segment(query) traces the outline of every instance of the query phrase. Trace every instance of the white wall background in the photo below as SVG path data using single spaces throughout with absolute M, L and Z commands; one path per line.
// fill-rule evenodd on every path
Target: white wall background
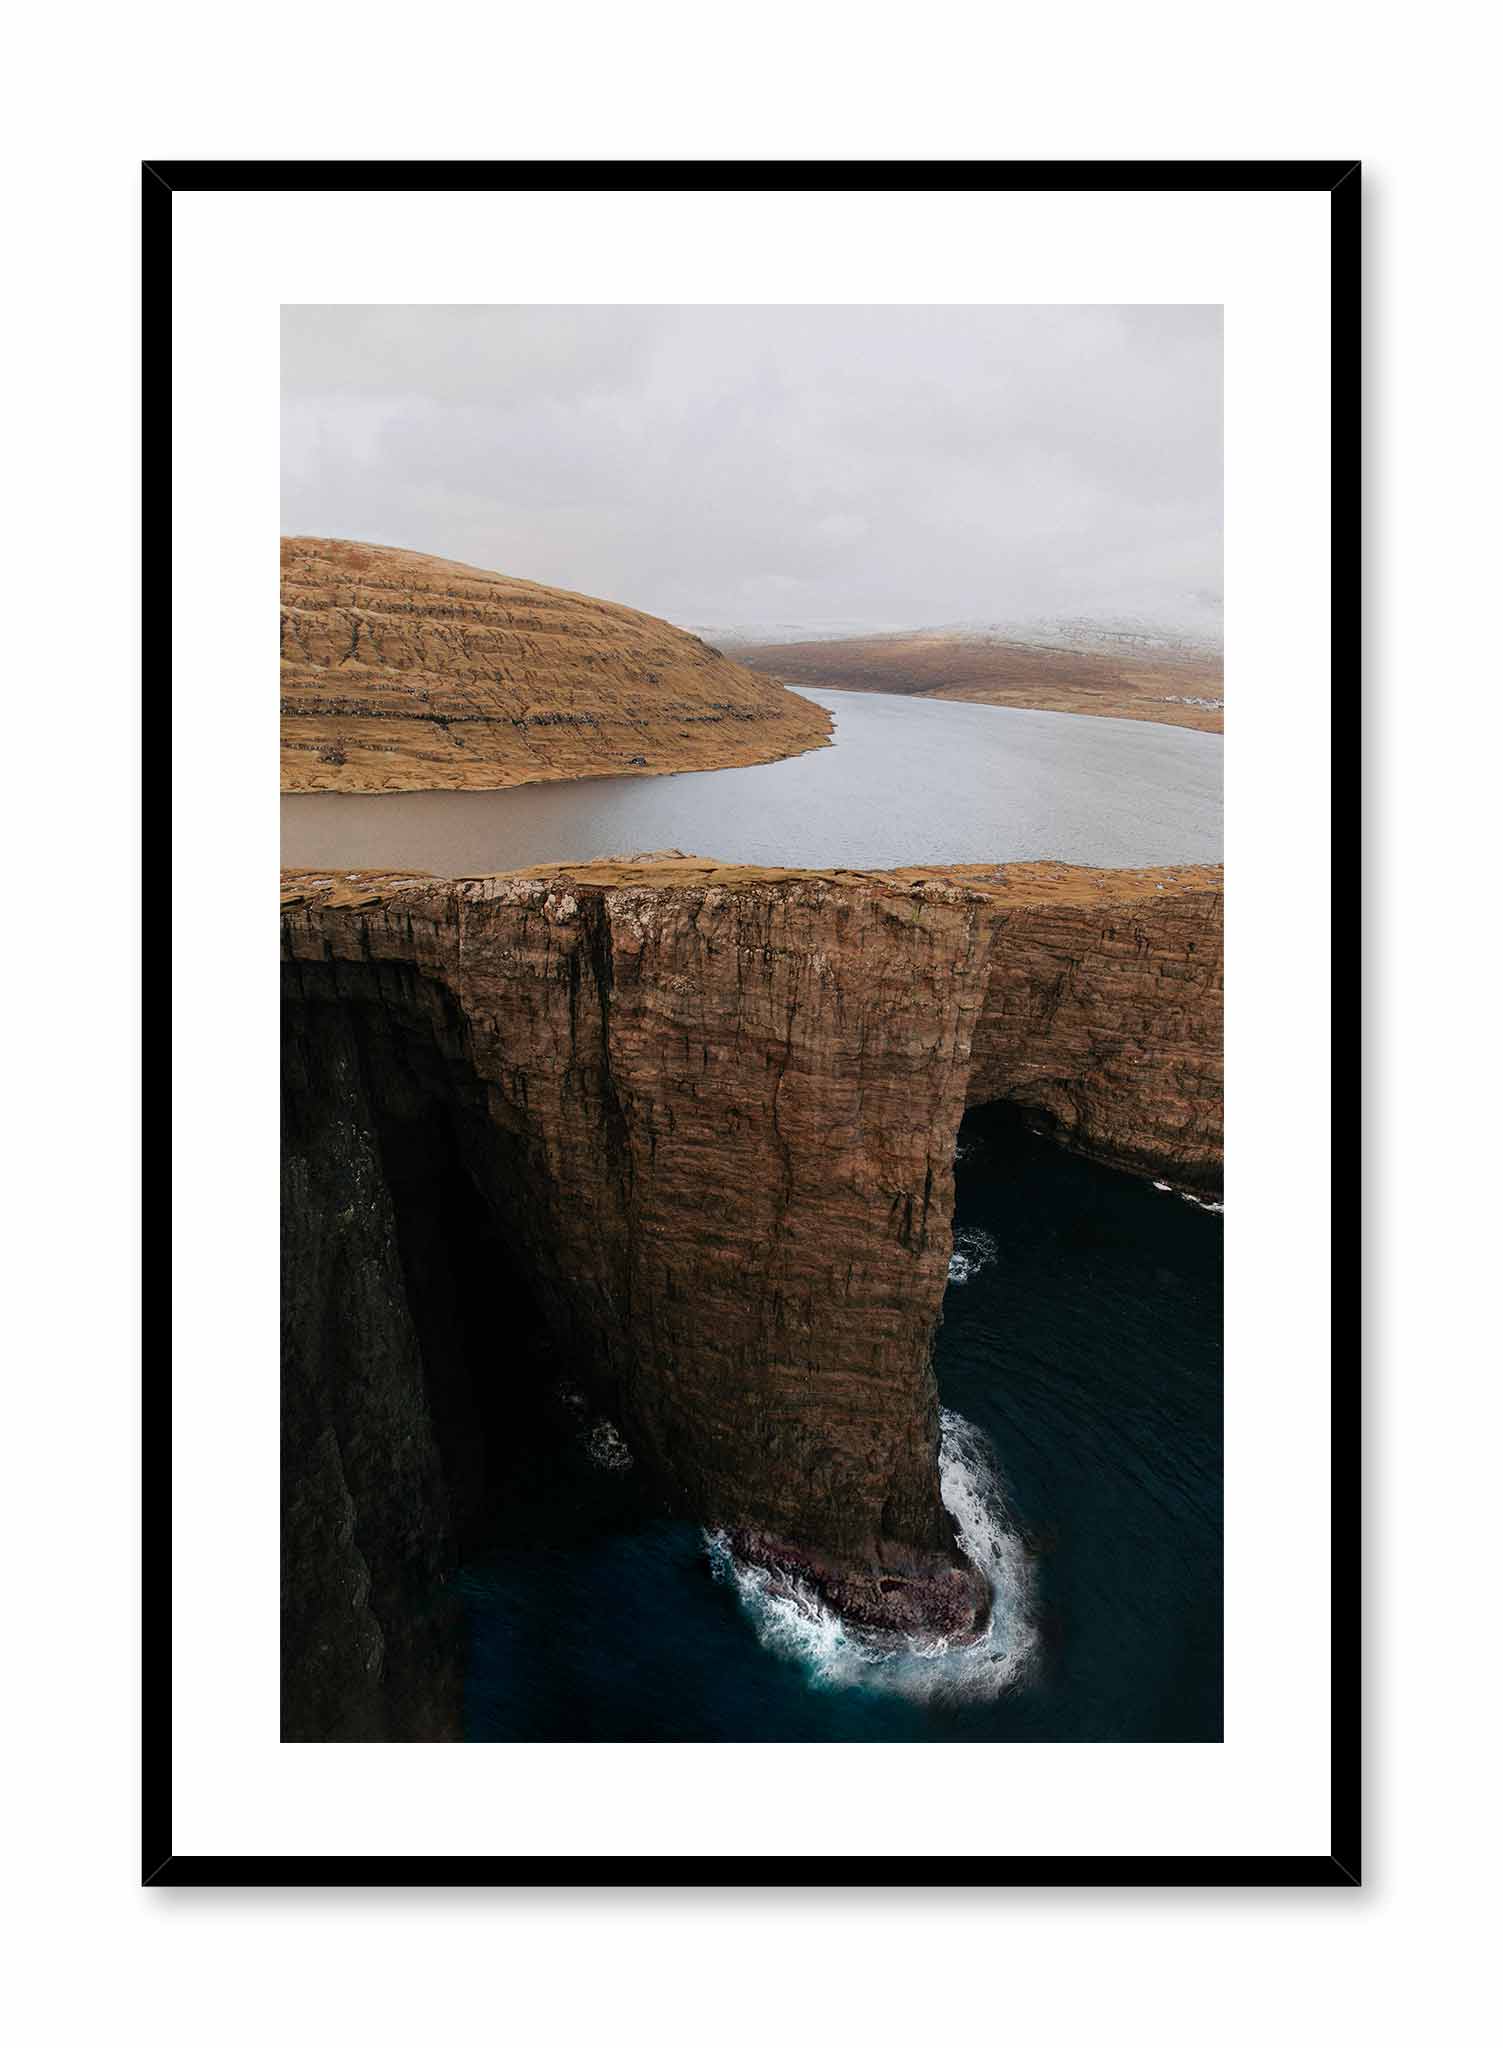
M 21 32 L 11 172 L 8 683 L 16 706 L 52 696 L 45 747 L 17 709 L 5 816 L 13 991 L 5 1010 L 9 1103 L 6 1531 L 10 1540 L 7 1874 L 27 2040 L 405 2041 L 464 2031 L 525 2041 L 908 2040 L 949 2030 L 1062 2041 L 1260 2042 L 1372 2029 L 1471 2039 L 1487 2009 L 1491 1622 L 1496 1397 L 1490 1281 L 1497 1201 L 1474 1163 L 1496 1150 L 1488 978 L 1496 715 L 1488 707 L 1497 544 L 1496 288 L 1489 215 L 1488 68 L 1467 39 L 1468 12 L 1441 4 L 1407 45 L 1358 7 L 1272 4 L 1255 19 L 1186 5 L 1023 19 L 955 9 L 770 5 L 750 16 L 688 6 L 535 13 L 262 8 L 253 19 L 173 5 Z M 1372 1652 L 1369 1883 L 1363 1894 L 824 1897 L 198 1896 L 137 1891 L 134 1092 L 138 961 L 132 791 L 136 768 L 136 159 L 147 155 L 1143 155 L 1365 155 L 1375 420 L 1370 452 L 1369 714 L 1372 1062 L 1369 1171 L 1382 1172 L 1370 1263 Z M 155 920 L 166 878 L 143 878 Z

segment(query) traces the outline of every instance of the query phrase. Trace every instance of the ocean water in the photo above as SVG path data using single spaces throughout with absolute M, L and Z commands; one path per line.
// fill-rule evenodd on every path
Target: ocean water
M 1221 861 L 1223 738 L 1171 725 L 811 689 L 836 720 L 835 745 L 764 766 L 655 777 L 605 777 L 487 792 L 286 795 L 280 800 L 283 866 L 412 869 L 444 876 L 481 875 L 531 865 L 669 848 L 755 866 L 870 867 L 1050 859 L 1107 867 Z
M 935 1355 L 944 1417 L 941 1485 L 966 1545 L 994 1586 L 993 1630 L 981 1644 L 923 1653 L 902 1645 L 876 1653 L 789 1585 L 737 1564 L 717 1533 L 657 1513 L 624 1444 L 565 1389 L 513 1474 L 504 1515 L 461 1576 L 470 1632 L 465 1733 L 478 1741 L 1217 1741 L 1222 1733 L 1222 1217 L 1216 1210 L 1062 1153 L 1001 1104 L 967 1116 L 958 1149 L 955 1251 Z

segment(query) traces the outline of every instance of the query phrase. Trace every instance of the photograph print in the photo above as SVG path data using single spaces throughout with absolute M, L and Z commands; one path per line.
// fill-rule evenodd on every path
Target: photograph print
M 284 1743 L 1218 1744 L 1222 1741 L 1223 929 L 1222 307 L 1215 305 L 285 305 L 281 323 L 281 1738 Z

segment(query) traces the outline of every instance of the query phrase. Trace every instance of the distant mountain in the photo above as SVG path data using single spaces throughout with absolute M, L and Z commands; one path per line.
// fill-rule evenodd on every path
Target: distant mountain
M 874 626 L 868 622 L 838 621 L 787 623 L 761 621 L 747 624 L 714 626 L 692 625 L 686 628 L 708 644 L 728 652 L 746 645 L 769 645 L 853 638 L 908 630 L 899 624 Z
M 1127 654 L 1135 657 L 1164 656 L 1174 659 L 1219 660 L 1223 653 L 1223 633 L 1219 611 L 1197 622 L 1169 624 L 1146 614 L 965 622 L 925 631 L 919 637 L 962 638 L 1046 647 L 1057 646 Z
M 1221 657 L 1224 641 L 1220 601 L 1207 598 L 1187 605 L 1173 621 L 1149 613 L 1047 615 L 961 620 L 930 627 L 830 621 L 808 624 L 762 622 L 732 626 L 691 628 L 701 639 L 722 649 L 810 644 L 840 640 L 906 639 L 962 639 L 1046 647 L 1059 646 L 1202 660 Z
M 739 662 L 789 684 L 884 693 L 1170 723 L 1215 732 L 1223 730 L 1223 660 L 1218 632 L 1166 628 L 1148 619 L 1128 618 L 965 623 L 917 631 L 756 643 L 737 640 L 734 651 Z

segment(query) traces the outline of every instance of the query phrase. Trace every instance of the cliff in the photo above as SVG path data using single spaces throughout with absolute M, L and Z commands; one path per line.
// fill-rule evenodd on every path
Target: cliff
M 822 710 L 662 621 L 623 607 L 409 551 L 329 539 L 282 539 L 281 787 L 283 791 L 481 789 L 593 775 L 659 774 L 770 762 L 828 743 L 831 719 Z
M 1121 894 L 1122 881 L 1111 882 L 1088 901 L 1036 901 L 1015 909 L 1003 901 L 992 923 L 986 988 L 973 1031 L 967 1103 L 1012 1100 L 1069 1149 L 1204 1196 L 1220 1196 L 1222 1180 L 1222 1006 L 1223 898 L 1220 885 L 1206 886 L 1206 870 L 1173 870 L 1166 878 L 1146 874 Z
M 967 1103 L 1008 1098 L 1093 1155 L 1212 1194 L 1220 1180 L 1220 870 L 1103 875 L 1054 865 L 866 875 L 751 870 L 659 857 L 448 883 L 417 876 L 285 876 L 282 905 L 289 1122 L 296 1138 L 283 1303 L 294 1353 L 318 1332 L 315 1364 L 294 1357 L 288 1475 L 301 1520 L 289 1533 L 299 1587 L 321 1582 L 308 1550 L 336 1542 L 346 1585 L 383 1640 L 325 1645 L 345 1606 L 305 1613 L 288 1638 L 295 1673 L 306 1630 L 368 1683 L 371 1659 L 394 1671 L 415 1626 L 410 1590 L 454 1537 L 431 1505 L 433 1458 L 448 1476 L 487 1401 L 495 1430 L 515 1429 L 537 1375 L 562 1372 L 581 1385 L 679 1512 L 730 1530 L 743 1553 L 788 1564 L 858 1623 L 961 1634 L 985 1617 L 985 1586 L 959 1551 L 937 1487 L 938 1408 L 929 1352 L 949 1266 L 955 1136 Z M 378 1488 L 374 1560 L 364 1556 L 361 1484 Z M 384 1504 L 393 1485 L 415 1506 L 416 1534 Z M 402 1469 L 383 1478 L 379 1445 L 395 1430 Z M 485 1479 L 461 1472 L 451 1523 Z M 351 1475 L 350 1436 L 367 1478 Z
M 364 1081 L 355 1024 L 338 1006 L 326 1004 L 313 1018 L 288 1011 L 283 1034 L 282 1212 L 282 1527 L 281 1568 L 283 1736 L 290 1740 L 445 1739 L 458 1728 L 461 1618 L 445 1587 L 456 1558 L 459 1487 L 441 1461 L 434 1414 L 439 1345 L 430 1345 L 427 1369 L 403 1259 L 396 1173 L 382 1156 L 379 1119 Z

